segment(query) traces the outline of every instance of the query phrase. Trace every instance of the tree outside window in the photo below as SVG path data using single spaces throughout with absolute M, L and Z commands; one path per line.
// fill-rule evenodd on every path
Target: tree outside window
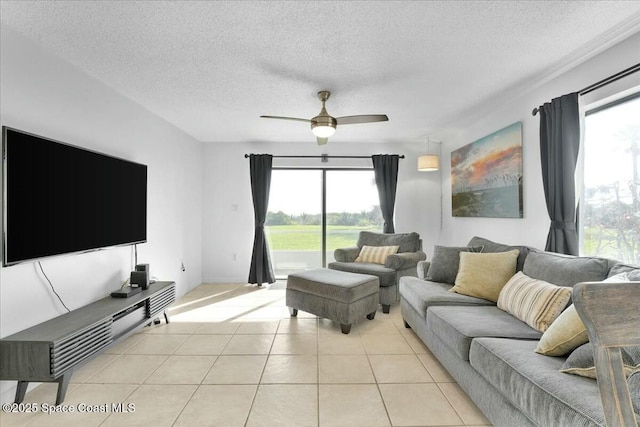
M 580 216 L 582 254 L 587 255 L 609 257 L 628 263 L 640 264 L 640 93 L 587 112 L 585 120 L 584 163 L 584 182 Z

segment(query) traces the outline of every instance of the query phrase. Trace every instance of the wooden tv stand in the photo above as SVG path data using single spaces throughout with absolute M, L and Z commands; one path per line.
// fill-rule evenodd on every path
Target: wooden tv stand
M 165 321 L 170 322 L 166 310 L 176 299 L 175 282 L 154 282 L 148 289 L 128 298 L 119 298 L 107 297 L 4 338 L 0 339 L 0 380 L 18 380 L 15 402 L 20 404 L 24 398 L 29 382 L 58 382 L 56 405 L 63 402 L 74 369 L 118 341 L 151 322 L 159 313 L 164 313 Z

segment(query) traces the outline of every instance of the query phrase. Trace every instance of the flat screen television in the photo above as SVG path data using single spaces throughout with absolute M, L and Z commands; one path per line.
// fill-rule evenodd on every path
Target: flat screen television
M 3 267 L 51 256 L 90 251 L 108 247 L 141 243 L 146 241 L 147 207 L 147 166 L 3 126 L 2 130 L 3 136 Z

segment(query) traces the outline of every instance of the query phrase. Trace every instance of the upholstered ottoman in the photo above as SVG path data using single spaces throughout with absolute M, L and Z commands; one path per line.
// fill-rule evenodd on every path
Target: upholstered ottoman
M 315 269 L 298 273 L 290 274 L 287 279 L 286 294 L 286 304 L 289 308 L 291 316 L 296 316 L 299 309 L 340 323 L 342 333 L 349 334 L 353 321 L 365 316 L 370 320 L 374 319 L 379 303 L 379 279 L 375 276 L 324 269 Z

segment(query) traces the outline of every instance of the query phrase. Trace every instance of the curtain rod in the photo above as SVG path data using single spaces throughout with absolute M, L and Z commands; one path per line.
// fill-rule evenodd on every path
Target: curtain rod
M 292 155 L 279 155 L 281 156 L 274 155 L 273 158 L 320 158 L 324 163 L 327 159 L 332 158 L 355 159 L 359 158 L 360 159 L 365 159 L 373 157 L 371 156 L 336 156 L 322 155 L 318 156 L 306 155 L 300 155 L 296 156 Z M 406 157 L 403 155 L 399 155 L 400 160 Z M 250 154 L 245 154 L 244 157 L 249 158 Z
M 640 71 L 640 62 L 630 67 L 615 74 L 593 84 L 582 89 L 577 93 L 580 95 L 584 95 L 605 86 L 636 72 Z M 534 117 L 539 111 L 540 107 L 538 107 L 533 109 L 532 114 Z

